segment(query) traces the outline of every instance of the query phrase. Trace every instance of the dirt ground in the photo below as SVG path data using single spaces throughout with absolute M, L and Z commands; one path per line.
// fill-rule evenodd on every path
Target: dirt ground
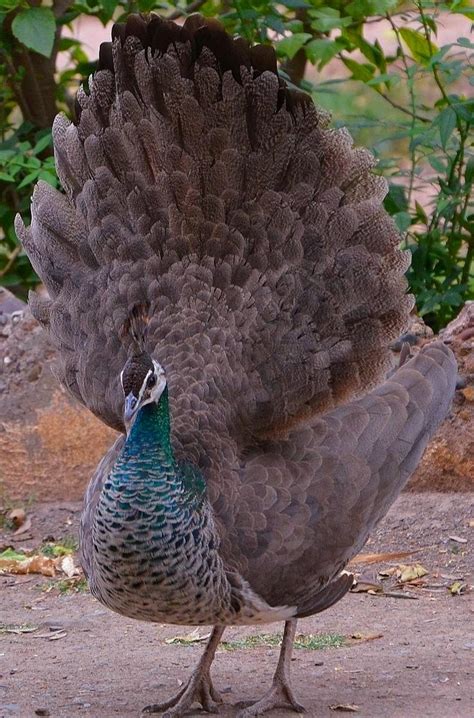
M 351 593 L 325 614 L 299 622 L 299 634 L 330 634 L 330 640 L 345 643 L 342 647 L 314 650 L 306 648 L 295 650 L 292 666 L 295 692 L 310 716 L 327 717 L 341 715 L 351 706 L 355 716 L 374 718 L 406 718 L 415 717 L 471 718 L 474 714 L 474 606 L 469 588 L 473 582 L 474 494 L 423 494 L 403 494 L 367 545 L 364 553 L 420 550 L 401 561 L 387 559 L 355 568 L 368 581 L 377 580 L 377 571 L 394 565 L 419 563 L 429 571 L 416 585 L 397 585 L 395 577 L 383 581 L 385 594 Z M 28 718 L 40 715 L 67 718 L 138 717 L 144 705 L 166 698 L 179 687 L 197 661 L 203 646 L 201 642 L 165 643 L 168 638 L 190 635 L 191 628 L 142 623 L 116 615 L 100 605 L 88 592 L 61 593 L 64 582 L 35 575 L 18 576 L 0 575 L 0 716 Z M 236 701 L 260 697 L 270 682 L 279 649 L 266 637 L 256 647 L 246 636 L 281 632 L 282 627 L 275 624 L 262 629 L 229 629 L 223 638 L 235 644 L 218 651 L 213 672 L 215 684 L 224 694 L 221 716 L 234 716 Z M 0 552 L 7 546 L 34 548 L 46 540 L 62 541 L 76 535 L 80 509 L 77 503 L 38 504 L 30 509 L 31 529 L 13 542 L 11 533 L 0 534 Z M 448 588 L 457 580 L 465 587 L 460 595 L 453 595 Z M 274 716 L 291 715 L 276 710 Z

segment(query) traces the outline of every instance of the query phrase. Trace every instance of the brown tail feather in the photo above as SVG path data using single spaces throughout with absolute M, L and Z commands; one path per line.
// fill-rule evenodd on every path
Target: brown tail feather
M 382 207 L 385 182 L 371 173 L 373 159 L 368 152 L 354 148 L 346 130 L 328 130 L 326 116 L 315 108 L 307 94 L 288 89 L 277 73 L 275 52 L 268 46 L 249 47 L 244 41 L 230 39 L 218 22 L 194 15 L 182 27 L 155 17 L 130 16 L 125 25 L 114 25 L 112 42 L 101 46 L 100 68 L 91 81 L 89 94 L 79 91 L 77 126 L 58 116 L 54 128 L 56 160 L 65 196 L 40 183 L 34 195 L 32 226 L 17 230 L 53 301 L 35 300 L 31 307 L 41 321 L 53 328 L 52 336 L 61 356 L 60 377 L 92 411 L 117 428 L 122 428 L 120 392 L 117 379 L 126 357 L 119 334 L 134 304 L 150 304 L 149 348 L 169 372 L 175 416 L 199 405 L 205 417 L 212 411 L 229 431 L 255 434 L 287 428 L 302 417 L 323 411 L 375 383 L 388 367 L 388 345 L 405 324 L 412 301 L 405 295 L 407 258 L 398 248 L 399 234 Z M 196 410 L 192 414 L 204 426 L 210 421 Z
M 297 612 L 295 618 L 304 618 L 326 610 L 339 601 L 351 588 L 355 579 L 352 574 L 345 572 L 341 575 L 322 590 L 298 606 Z

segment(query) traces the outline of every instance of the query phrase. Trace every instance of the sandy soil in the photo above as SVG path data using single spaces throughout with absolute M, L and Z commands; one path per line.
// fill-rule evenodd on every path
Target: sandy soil
M 474 494 L 403 494 L 363 551 L 368 552 L 422 550 L 402 562 L 420 562 L 429 572 L 418 587 L 396 587 L 393 578 L 384 583 L 385 590 L 416 597 L 412 600 L 353 592 L 325 614 L 299 622 L 299 632 L 306 634 L 338 634 L 347 638 L 344 647 L 321 650 L 295 649 L 293 671 L 295 689 L 309 716 L 327 717 L 342 714 L 333 707 L 350 704 L 358 710 L 353 714 L 370 718 L 402 718 L 419 717 L 468 718 L 474 715 L 474 636 L 472 630 L 474 619 L 473 593 L 452 596 L 447 587 L 457 578 L 469 586 L 473 581 Z M 145 704 L 166 698 L 179 687 L 199 657 L 203 644 L 166 644 L 166 639 L 189 634 L 192 628 L 146 624 L 119 617 L 103 607 L 86 592 L 62 595 L 51 579 L 33 576 L 0 576 L 0 716 L 75 718 L 137 717 Z M 223 716 L 235 716 L 234 702 L 259 697 L 270 682 L 279 648 L 266 645 L 218 651 L 213 672 L 215 683 L 224 693 Z M 7 545 L 34 547 L 43 540 L 75 535 L 79 514 L 79 504 L 36 505 L 30 512 L 33 528 L 19 540 L 12 542 L 10 534 L 0 536 L 0 550 Z M 398 562 L 387 560 L 357 569 L 366 577 L 374 577 L 379 569 Z M 224 638 L 234 642 L 263 629 L 231 629 Z M 267 626 L 265 633 L 281 632 L 281 625 Z M 23 627 L 37 628 L 30 633 L 10 633 Z M 274 716 L 291 715 L 276 710 Z

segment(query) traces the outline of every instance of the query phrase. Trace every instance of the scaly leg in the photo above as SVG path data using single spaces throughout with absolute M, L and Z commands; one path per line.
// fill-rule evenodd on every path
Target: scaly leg
M 305 711 L 304 707 L 297 702 L 290 684 L 290 664 L 293 645 L 298 620 L 294 619 L 285 623 L 285 627 L 279 659 L 270 690 L 258 701 L 249 705 L 239 712 L 237 718 L 252 718 L 260 715 L 270 710 L 280 708 L 287 709 L 291 709 L 296 712 L 301 713 Z
M 215 625 L 204 652 L 195 670 L 192 674 L 188 682 L 174 697 L 167 701 L 159 704 L 153 704 L 143 709 L 143 713 L 163 713 L 162 718 L 180 718 L 190 709 L 194 702 L 199 702 L 204 710 L 210 713 L 218 713 L 218 705 L 223 700 L 213 686 L 210 675 L 210 668 L 225 627 Z

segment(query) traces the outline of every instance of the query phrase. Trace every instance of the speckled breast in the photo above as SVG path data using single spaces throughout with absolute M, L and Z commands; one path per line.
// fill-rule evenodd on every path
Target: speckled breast
M 190 624 L 204 624 L 224 620 L 230 623 L 230 590 L 212 533 L 207 512 L 196 512 L 168 496 L 166 502 L 160 492 L 150 492 L 150 486 L 139 486 L 135 483 L 109 480 L 105 484 L 97 508 L 93 525 L 93 568 L 90 578 L 91 591 L 95 597 L 114 611 L 134 618 L 149 621 Z

